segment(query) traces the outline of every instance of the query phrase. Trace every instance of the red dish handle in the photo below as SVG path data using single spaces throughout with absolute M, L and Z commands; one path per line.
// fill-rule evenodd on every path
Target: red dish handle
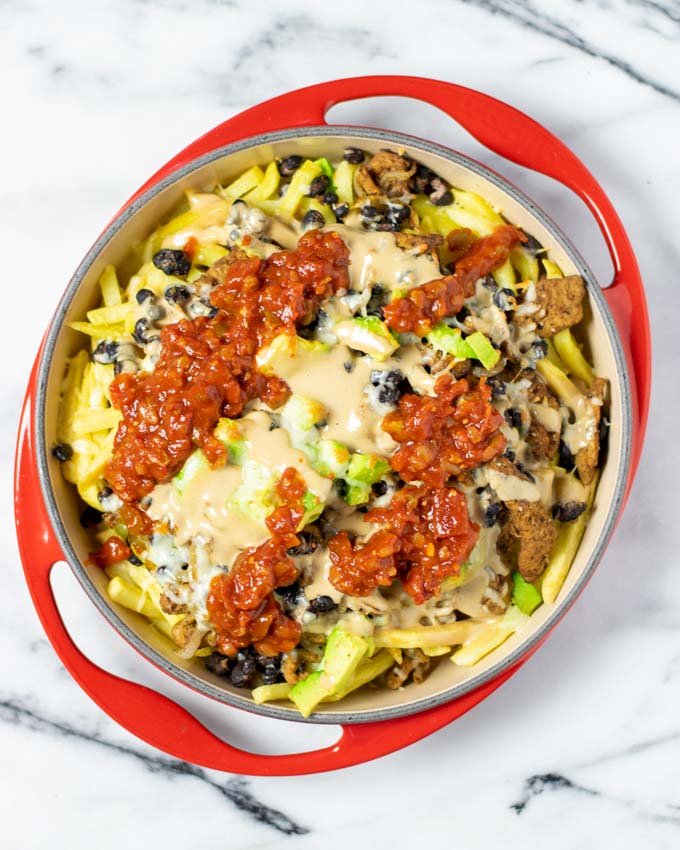
M 385 755 L 417 741 L 453 721 L 488 696 L 513 673 L 515 668 L 463 698 L 413 716 L 382 722 L 345 726 L 339 742 L 323 749 L 292 755 L 264 755 L 247 752 L 225 742 L 213 734 L 185 709 L 160 693 L 107 672 L 90 661 L 73 642 L 60 616 L 49 580 L 50 572 L 55 562 L 65 560 L 47 513 L 39 482 L 33 434 L 34 412 L 34 392 L 38 361 L 36 361 L 23 409 L 19 433 L 15 474 L 15 516 L 20 552 L 30 593 L 43 627 L 63 664 L 79 685 L 103 711 L 132 734 L 172 756 L 207 768 L 248 775 L 297 775 L 321 772 L 354 765 Z
M 402 96 L 429 103 L 450 116 L 488 149 L 510 161 L 555 179 L 576 193 L 592 211 L 607 244 L 614 268 L 613 283 L 604 293 L 617 324 L 628 364 L 633 412 L 631 467 L 626 493 L 627 498 L 638 464 L 647 423 L 651 384 L 651 353 L 649 319 L 643 285 L 633 249 L 620 219 L 604 191 L 578 157 L 552 133 L 520 111 L 490 96 L 458 85 L 425 78 L 401 76 L 370 76 L 344 79 L 303 88 L 261 103 L 225 122 L 183 150 L 147 183 L 140 192 L 174 170 L 223 145 L 261 133 L 291 128 L 302 128 L 324 124 L 327 111 L 338 103 L 375 96 Z

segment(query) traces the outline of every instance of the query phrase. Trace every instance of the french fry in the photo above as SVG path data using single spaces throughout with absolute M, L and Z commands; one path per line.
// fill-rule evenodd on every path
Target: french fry
M 408 629 L 397 629 L 387 628 L 376 630 L 374 637 L 376 647 L 384 647 L 402 649 L 449 646 L 463 644 L 475 631 L 479 631 L 481 623 L 483 629 L 483 621 L 469 619 L 444 625 L 415 627 Z
M 257 704 L 273 701 L 279 701 L 287 699 L 290 692 L 293 686 L 285 682 L 268 685 L 264 685 L 254 688 L 251 693 L 254 701 Z
M 460 666 L 472 666 L 501 645 L 515 632 L 526 623 L 529 617 L 514 606 L 511 606 L 503 617 L 491 626 L 480 636 L 466 643 L 451 656 L 451 661 Z
M 555 601 L 565 581 L 575 557 L 587 525 L 593 502 L 598 478 L 598 473 L 590 485 L 589 490 L 586 511 L 574 521 L 561 524 L 553 550 L 548 565 L 537 582 L 545 603 L 551 603 Z
M 254 189 L 250 190 L 246 196 L 247 202 L 267 200 L 274 197 L 279 187 L 280 179 L 280 175 L 276 161 L 271 161 L 267 167 L 262 180 Z
M 547 258 L 543 257 L 542 262 L 547 278 L 551 278 L 551 279 L 564 277 L 561 268 L 556 264 Z
M 122 304 L 121 291 L 114 266 L 109 264 L 106 267 L 100 278 L 99 283 L 102 293 L 103 302 L 105 307 L 110 307 Z
M 282 212 L 294 215 L 298 206 L 304 197 L 308 194 L 310 185 L 313 179 L 321 173 L 321 167 L 316 163 L 310 160 L 305 160 L 302 165 L 295 173 L 292 178 L 287 191 L 281 200 L 277 202 L 279 208 Z
M 570 329 L 567 328 L 559 332 L 552 337 L 552 341 L 555 349 L 561 360 L 566 368 L 565 370 L 584 382 L 584 384 L 589 388 L 594 379 L 594 374 L 591 367 L 583 355 Z
M 221 193 L 225 198 L 233 200 L 242 197 L 252 190 L 259 186 L 263 182 L 265 175 L 260 166 L 253 166 L 242 174 L 230 184 L 223 189 Z

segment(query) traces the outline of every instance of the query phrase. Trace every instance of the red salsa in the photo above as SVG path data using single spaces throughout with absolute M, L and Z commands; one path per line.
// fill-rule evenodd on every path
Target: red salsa
M 406 481 L 423 481 L 428 487 L 441 488 L 448 478 L 474 468 L 502 453 L 506 446 L 506 439 L 499 430 L 504 418 L 491 403 L 491 389 L 483 379 L 471 390 L 467 379 L 454 380 L 448 373 L 439 378 L 435 386 L 435 396 L 418 396 L 410 393 L 402 396 L 397 409 L 386 416 L 381 426 L 400 446 L 390 460 L 391 467 Z
M 344 530 L 329 542 L 331 564 L 329 579 L 339 591 L 356 596 L 366 596 L 378 586 L 389 586 L 395 577 L 401 580 L 406 591 L 419 605 L 439 592 L 445 578 L 459 575 L 462 565 L 468 557 L 478 538 L 479 526 L 469 520 L 465 496 L 457 489 L 444 487 L 432 489 L 422 486 L 408 485 L 395 494 L 387 507 L 374 509 L 366 513 L 366 520 L 384 526 L 361 544 L 352 544 Z
M 201 317 L 166 326 L 161 331 L 161 353 L 152 373 L 120 374 L 111 385 L 112 404 L 124 414 L 116 434 L 112 458 L 106 467 L 106 476 L 115 493 L 125 502 L 139 501 L 158 483 L 172 478 L 195 448 L 200 447 L 214 467 L 226 462 L 225 448 L 212 434 L 220 416 L 237 417 L 249 400 L 258 397 L 273 408 L 281 405 L 290 393 L 286 383 L 273 376 L 265 376 L 256 369 L 255 356 L 259 348 L 279 333 L 295 333 L 296 325 L 311 321 L 317 312 L 319 300 L 348 285 L 349 251 L 337 233 L 313 230 L 301 237 L 296 250 L 277 252 L 267 259 L 238 259 L 228 268 L 226 280 L 212 291 L 211 302 L 220 310 L 214 318 Z
M 411 332 L 423 336 L 444 317 L 454 315 L 460 311 L 465 300 L 473 295 L 476 281 L 500 266 L 508 259 L 511 250 L 519 242 L 526 241 L 526 235 L 512 225 L 501 225 L 489 235 L 478 239 L 471 243 L 464 254 L 455 262 L 455 273 L 412 288 L 406 295 L 391 302 L 384 309 L 385 320 L 390 327 L 399 332 Z M 454 250 L 460 246 L 456 240 L 449 238 Z
M 98 566 L 104 568 L 129 558 L 132 553 L 130 548 L 126 544 L 120 537 L 114 535 L 108 538 L 97 551 L 90 554 L 91 561 Z
M 287 468 L 276 487 L 281 503 L 265 521 L 273 536 L 259 546 L 246 550 L 238 556 L 228 574 L 220 574 L 211 581 L 206 607 L 217 634 L 217 647 L 224 655 L 233 655 L 241 648 L 252 644 L 257 651 L 265 655 L 274 655 L 292 650 L 299 642 L 302 632 L 300 624 L 285 615 L 271 592 L 276 588 L 292 584 L 297 577 L 297 570 L 293 561 L 287 554 L 288 549 L 299 544 L 299 539 L 295 533 L 304 515 L 304 510 L 301 501 L 307 488 L 297 469 Z

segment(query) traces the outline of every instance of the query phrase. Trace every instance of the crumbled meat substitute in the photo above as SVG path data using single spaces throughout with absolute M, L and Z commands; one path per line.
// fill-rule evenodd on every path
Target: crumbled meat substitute
M 522 501 L 509 501 L 505 503 L 507 515 L 497 542 L 497 549 L 504 563 L 510 567 L 515 565 L 524 579 L 530 582 L 534 581 L 543 571 L 547 565 L 556 537 L 554 524 L 546 508 L 539 502 Z
M 538 280 L 536 284 L 536 301 L 540 309 L 530 317 L 537 323 L 539 336 L 546 339 L 565 329 L 570 328 L 582 320 L 583 316 L 583 309 L 582 304 L 585 294 L 585 288 L 583 280 L 580 276 L 575 275 L 563 278 L 543 278 Z

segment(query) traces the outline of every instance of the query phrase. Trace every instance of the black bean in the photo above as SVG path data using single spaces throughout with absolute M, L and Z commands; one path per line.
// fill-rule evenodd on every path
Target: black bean
M 361 216 L 367 219 L 375 219 L 381 215 L 380 210 L 370 204 L 365 204 L 361 209 Z
M 271 656 L 257 652 L 254 656 L 257 666 L 263 670 L 269 667 L 280 668 L 281 662 L 281 655 Z
M 323 201 L 324 203 L 332 206 L 338 203 L 339 199 L 336 193 L 332 192 L 327 192 L 324 194 Z
M 140 558 L 133 553 L 129 556 L 128 561 L 135 566 L 140 566 L 144 563 L 143 562 Z
M 309 197 L 316 197 L 324 195 L 329 185 L 329 179 L 326 175 L 322 174 L 314 178 L 311 182 L 309 192 Z
M 513 428 L 517 429 L 517 430 L 521 429 L 522 423 L 522 419 L 521 412 L 515 408 L 509 408 L 504 411 L 504 416 L 508 425 Z
M 598 430 L 599 432 L 599 454 L 598 465 L 602 466 L 603 462 L 606 457 L 608 449 L 609 435 L 610 424 L 608 420 L 605 416 L 601 416 Z
M 396 405 L 403 394 L 412 391 L 412 388 L 407 380 L 398 369 L 388 372 L 376 370 L 371 371 L 371 383 L 378 388 L 377 396 L 380 403 L 391 405 Z
M 533 343 L 534 355 L 534 359 L 537 360 L 542 359 L 547 356 L 548 350 L 548 345 L 547 341 L 543 339 L 539 339 Z
M 216 317 L 217 316 L 219 312 L 219 308 L 214 306 L 212 306 L 208 314 L 208 318 L 212 319 Z
M 111 487 L 105 486 L 98 492 L 97 496 L 100 503 L 107 499 L 113 495 L 113 491 Z
M 92 361 L 102 364 L 110 364 L 115 362 L 118 352 L 119 347 L 117 342 L 104 340 L 98 344 L 92 355 Z
M 372 485 L 372 492 L 374 496 L 378 497 L 382 496 L 386 494 L 388 490 L 388 485 L 386 481 L 382 480 L 377 482 Z
M 337 607 L 337 603 L 329 596 L 325 595 L 321 595 L 313 599 L 309 602 L 309 611 L 315 614 L 323 614 L 332 611 Z
M 539 241 L 533 236 L 525 232 L 527 238 L 523 245 L 526 250 L 535 255 L 537 253 L 543 251 L 543 247 Z
M 348 213 L 350 209 L 348 203 L 341 203 L 333 206 L 333 212 L 337 219 L 340 220 L 344 218 Z
M 514 292 L 508 288 L 503 288 L 495 292 L 493 296 L 493 302 L 500 310 L 507 311 L 513 308 L 516 304 Z
M 515 466 L 519 472 L 532 482 L 536 483 L 535 482 L 535 476 L 528 470 L 519 461 L 515 461 Z
M 136 297 L 137 303 L 141 305 L 147 300 L 155 297 L 151 289 L 143 288 L 137 292 Z
M 182 277 L 189 273 L 191 266 L 191 260 L 185 252 L 179 249 L 162 249 L 153 256 L 153 264 L 167 275 L 172 275 Z
M 264 685 L 272 685 L 284 680 L 282 674 L 275 666 L 267 666 L 262 675 L 262 681 Z
M 64 443 L 60 443 L 52 448 L 52 455 L 61 463 L 68 461 L 73 457 L 73 448 L 68 444 Z
M 145 318 L 141 318 L 136 322 L 132 337 L 140 344 L 144 344 L 150 341 L 149 338 L 148 333 L 150 329 L 149 321 Z
M 405 206 L 397 204 L 391 204 L 388 208 L 386 214 L 388 220 L 394 223 L 400 223 L 408 219 L 410 212 L 409 208 Z
M 245 661 L 236 663 L 230 673 L 230 681 L 235 687 L 244 688 L 248 686 L 256 671 L 256 666 L 253 659 L 246 659 Z
M 304 338 L 313 339 L 313 335 L 321 323 L 326 321 L 327 317 L 327 313 L 323 309 L 319 308 L 310 320 L 305 325 L 300 327 L 298 333 Z
M 492 388 L 492 397 L 496 398 L 506 396 L 506 386 L 504 381 L 499 376 L 491 376 L 487 378 L 487 384 Z
M 399 388 L 389 384 L 387 384 L 380 388 L 378 394 L 378 399 L 380 403 L 390 405 L 395 405 L 399 402 L 400 394 L 398 389 Z
M 301 594 L 301 587 L 296 581 L 290 585 L 277 588 L 276 593 L 284 602 L 290 608 L 295 607 Z
M 389 293 L 379 284 L 375 284 L 371 291 L 371 295 L 366 307 L 366 311 L 367 315 L 373 315 L 378 317 L 382 320 L 384 317 L 384 308 L 389 299 Z
M 482 283 L 483 287 L 493 292 L 495 292 L 497 288 L 497 285 L 492 275 L 487 275 L 483 278 Z
M 298 155 L 290 155 L 278 161 L 277 166 L 280 174 L 285 177 L 290 177 L 299 169 L 302 164 L 303 160 L 302 156 Z
M 247 646 L 242 648 L 237 652 L 236 657 L 237 661 L 242 662 L 249 658 L 256 656 L 256 652 L 252 646 Z
M 303 231 L 305 231 L 309 229 L 322 227 L 325 223 L 324 216 L 318 210 L 311 209 L 304 216 L 301 223 Z
M 206 660 L 205 664 L 207 669 L 211 672 L 219 676 L 228 676 L 231 667 L 233 663 L 233 659 L 229 657 L 225 656 L 218 652 L 213 652 Z
M 191 296 L 191 291 L 185 286 L 179 285 L 175 285 L 167 288 L 164 293 L 164 296 L 169 303 L 181 303 L 187 301 Z
M 501 502 L 490 502 L 484 512 L 483 525 L 488 528 L 492 527 L 496 523 L 502 508 Z
M 516 456 L 514 451 L 510 448 L 506 448 L 506 449 L 503 456 L 510 460 L 514 462 Z
M 446 206 L 450 205 L 453 201 L 453 193 L 449 190 L 447 190 L 442 193 L 434 193 L 430 195 L 430 199 L 435 205 L 440 206 Z
M 309 532 L 302 531 L 297 534 L 299 540 L 299 544 L 287 550 L 287 555 L 291 557 L 300 556 L 311 554 L 317 549 L 319 541 L 315 535 Z
M 432 180 L 436 178 L 436 176 L 432 170 L 422 164 L 418 164 L 414 175 L 411 179 L 414 191 L 420 193 L 429 195 L 432 190 Z
M 399 490 L 406 486 L 406 482 L 400 478 L 398 478 L 395 485 L 397 490 Z
M 357 148 L 349 147 L 344 150 L 343 159 L 352 164 L 359 164 L 364 161 L 365 155 L 363 151 Z
M 88 528 L 99 525 L 102 520 L 103 514 L 102 512 L 88 505 L 81 514 L 80 519 L 81 527 Z
M 573 454 L 569 448 L 563 440 L 560 440 L 558 452 L 559 464 L 563 469 L 572 470 L 575 464 L 575 459 Z
M 165 309 L 161 305 L 153 303 L 149 303 L 146 309 L 147 317 L 150 322 L 157 322 L 165 316 Z
M 553 508 L 553 517 L 560 522 L 570 522 L 575 520 L 585 512 L 587 506 L 585 502 L 574 502 L 560 503 L 555 504 Z

